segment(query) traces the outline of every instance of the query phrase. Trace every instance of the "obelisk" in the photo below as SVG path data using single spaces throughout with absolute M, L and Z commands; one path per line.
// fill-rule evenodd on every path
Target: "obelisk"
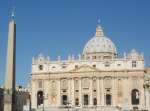
M 5 85 L 4 98 L 4 111 L 14 111 L 15 105 L 15 63 L 16 47 L 16 24 L 14 18 L 14 12 L 12 12 L 11 18 L 9 22 L 8 38 L 7 50 L 6 67 L 6 74 L 5 83 L 4 87 Z

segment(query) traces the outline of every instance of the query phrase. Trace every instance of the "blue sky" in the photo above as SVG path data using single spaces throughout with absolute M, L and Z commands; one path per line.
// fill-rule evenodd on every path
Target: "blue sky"
M 17 45 L 16 76 L 17 84 L 26 85 L 31 71 L 31 67 L 32 57 L 36 56 L 41 53 L 52 58 L 50 59 L 56 59 L 59 54 L 63 58 L 67 58 L 68 54 L 72 54 L 77 55 L 82 52 L 83 49 L 86 42 L 94 35 L 97 22 L 97 17 L 100 17 L 101 21 L 101 25 L 104 29 L 106 37 L 107 36 L 116 44 L 119 55 L 123 55 L 123 52 L 129 52 L 132 48 L 136 49 L 144 54 L 147 67 L 150 66 L 150 52 L 149 48 L 150 36 L 150 0 L 0 0 L 0 84 L 4 84 L 5 70 L 6 50 L 7 40 L 8 22 L 10 18 L 11 7 L 14 3 L 16 7 L 17 40 Z

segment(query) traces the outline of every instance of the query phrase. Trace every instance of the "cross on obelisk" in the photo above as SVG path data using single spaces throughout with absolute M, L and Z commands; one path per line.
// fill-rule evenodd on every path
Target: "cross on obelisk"
M 14 18 L 14 12 L 13 10 L 10 21 L 9 22 L 8 38 L 7 52 L 6 73 L 5 83 L 4 87 L 5 85 L 4 98 L 4 111 L 14 111 L 15 107 L 15 63 L 16 47 L 16 24 Z

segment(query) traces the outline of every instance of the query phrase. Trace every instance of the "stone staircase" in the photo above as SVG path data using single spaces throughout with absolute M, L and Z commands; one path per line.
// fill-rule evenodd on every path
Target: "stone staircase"
M 78 107 L 79 108 L 53 108 L 55 107 L 48 108 L 44 108 L 45 109 L 43 110 L 43 108 L 38 108 L 38 109 L 32 111 L 121 111 L 123 111 L 121 109 L 116 107 L 110 106 L 101 106 L 99 107 L 86 107 L 82 108 Z

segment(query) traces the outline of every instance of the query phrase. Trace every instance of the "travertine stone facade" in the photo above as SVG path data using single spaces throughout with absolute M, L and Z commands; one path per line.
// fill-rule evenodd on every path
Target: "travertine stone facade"
M 133 49 L 130 53 L 126 54 L 122 57 L 118 57 L 117 49 L 113 42 L 108 38 L 105 35 L 102 28 L 98 24 L 95 35 L 84 47 L 83 53 L 76 58 L 73 56 L 69 56 L 67 60 L 61 60 L 60 56 L 57 61 L 53 61 L 48 57 L 44 57 L 41 53 L 38 57 L 34 57 L 32 62 L 31 81 L 31 98 L 32 108 L 38 108 L 42 107 L 47 108 L 59 108 L 67 106 L 71 106 L 73 108 L 83 108 L 87 107 L 92 108 L 94 107 L 104 109 L 111 108 L 115 108 L 119 110 L 126 110 L 137 109 L 141 110 L 148 109 L 150 110 L 150 92 L 148 86 L 150 79 L 146 76 L 149 72 L 146 70 L 143 55 Z

